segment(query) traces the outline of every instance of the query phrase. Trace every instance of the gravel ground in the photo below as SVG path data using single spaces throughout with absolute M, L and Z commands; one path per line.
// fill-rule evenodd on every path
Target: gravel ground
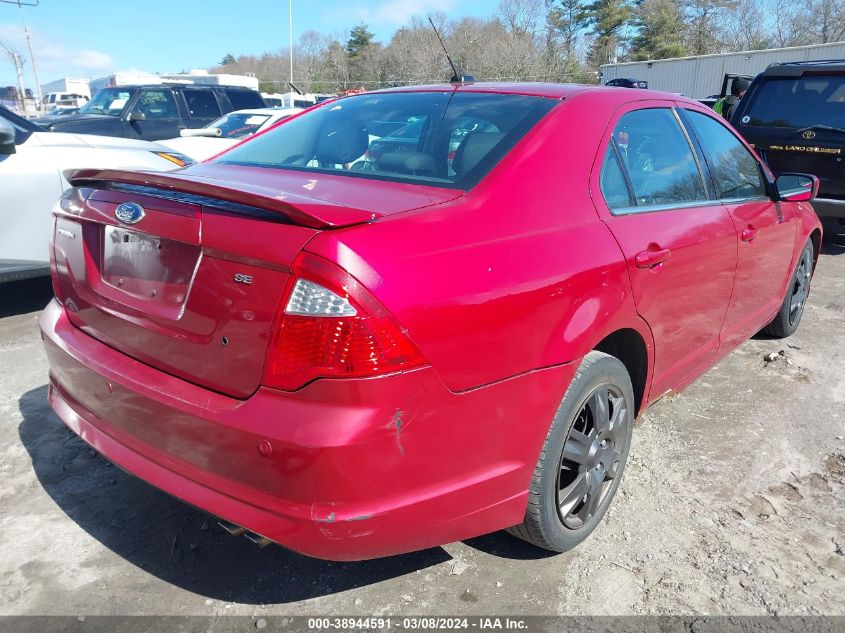
M 787 341 L 757 339 L 747 342 L 684 392 L 655 404 L 640 420 L 621 491 L 605 521 L 583 546 L 565 555 L 547 555 L 501 533 L 395 558 L 350 564 L 320 562 L 271 546 L 261 550 L 244 539 L 229 537 L 207 517 L 109 465 L 60 423 L 46 404 L 46 364 L 36 326 L 37 311 L 49 299 L 49 284 L 35 283 L 0 288 L 0 572 L 0 614 L 156 614 L 203 615 L 322 614 L 732 614 L 845 614 L 845 268 L 845 234 L 831 234 L 830 227 L 801 330 Z M 782 351 L 774 362 L 763 357 Z

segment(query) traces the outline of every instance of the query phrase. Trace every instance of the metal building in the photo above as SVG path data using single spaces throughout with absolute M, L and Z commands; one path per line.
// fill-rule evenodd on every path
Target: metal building
M 845 42 L 741 52 L 601 65 L 601 84 L 616 78 L 633 78 L 647 81 L 650 89 L 682 94 L 698 99 L 704 98 L 719 92 L 725 74 L 756 75 L 772 63 L 829 59 L 845 59 Z

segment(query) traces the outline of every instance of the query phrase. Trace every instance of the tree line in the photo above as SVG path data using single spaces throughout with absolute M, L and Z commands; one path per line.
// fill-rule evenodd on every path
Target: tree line
M 833 42 L 845 39 L 845 0 L 500 0 L 494 16 L 449 18 L 443 13 L 431 15 L 459 72 L 474 75 L 477 80 L 595 82 L 600 64 L 609 63 Z M 359 24 L 343 35 L 327 35 L 308 30 L 300 36 L 294 47 L 294 83 L 305 92 L 337 93 L 343 90 L 441 82 L 452 74 L 442 48 L 427 19 L 421 15 L 395 31 L 387 43 L 378 42 L 366 24 Z M 226 55 L 212 72 L 257 75 L 264 92 L 288 91 L 289 53 L 285 50 L 254 55 Z

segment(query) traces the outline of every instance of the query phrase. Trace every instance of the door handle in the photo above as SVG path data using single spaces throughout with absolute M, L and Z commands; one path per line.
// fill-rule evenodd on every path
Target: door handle
M 637 268 L 651 269 L 665 262 L 669 257 L 672 252 L 668 249 L 662 249 L 658 248 L 654 249 L 648 248 L 650 249 L 639 252 L 635 256 L 635 264 Z
M 749 224 L 741 233 L 741 237 L 742 241 L 747 242 L 752 242 L 756 238 L 758 234 L 758 230 Z

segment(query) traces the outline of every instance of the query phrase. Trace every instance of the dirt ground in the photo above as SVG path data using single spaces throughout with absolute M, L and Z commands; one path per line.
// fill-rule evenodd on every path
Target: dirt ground
M 271 546 L 261 550 L 243 538 L 232 538 L 207 517 L 111 466 L 61 424 L 46 404 L 46 364 L 36 326 L 36 313 L 49 297 L 49 283 L 0 289 L 0 538 L 0 614 L 178 614 L 182 615 L 343 614 L 539 614 L 845 614 L 845 234 L 830 234 L 830 227 L 801 330 L 787 341 L 757 339 L 747 342 L 683 393 L 655 404 L 640 420 L 621 490 L 607 518 L 586 543 L 566 555 L 546 555 L 501 532 L 395 558 L 350 564 L 320 562 Z M 784 350 L 774 362 L 763 357 Z

